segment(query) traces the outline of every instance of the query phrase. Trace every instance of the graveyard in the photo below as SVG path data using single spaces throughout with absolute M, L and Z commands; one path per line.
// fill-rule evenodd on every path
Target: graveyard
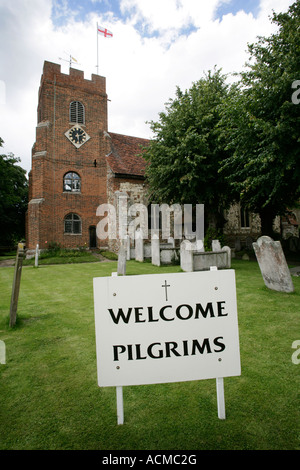
M 257 261 L 231 259 L 231 268 L 235 270 L 241 362 L 241 376 L 224 378 L 226 409 L 226 420 L 218 420 L 215 380 L 198 380 L 124 387 L 124 424 L 118 427 L 116 419 L 116 392 L 114 387 L 97 387 L 97 376 L 93 295 L 93 278 L 111 275 L 118 270 L 118 261 L 53 265 L 23 266 L 16 326 L 9 328 L 9 309 L 14 271 L 12 267 L 0 267 L 0 340 L 6 344 L 6 364 L 0 364 L 1 404 L 0 449 L 101 450 L 299 450 L 299 351 L 299 312 L 300 278 L 292 276 L 294 291 L 289 293 L 271 290 L 265 284 Z M 131 259 L 126 262 L 126 276 L 182 272 L 180 265 L 154 265 L 150 262 L 141 262 Z

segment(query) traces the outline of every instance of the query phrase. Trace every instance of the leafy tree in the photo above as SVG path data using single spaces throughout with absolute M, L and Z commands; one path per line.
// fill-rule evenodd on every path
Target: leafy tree
M 250 58 L 247 68 L 241 75 L 241 82 L 231 88 L 226 106 L 223 108 L 221 124 L 222 129 L 221 138 L 228 141 L 227 149 L 232 153 L 221 164 L 221 172 L 231 184 L 232 198 L 239 199 L 245 207 L 260 214 L 263 234 L 272 235 L 272 224 L 274 217 L 297 205 L 300 195 L 300 148 L 299 144 L 300 114 L 300 106 L 293 103 L 292 96 L 294 92 L 292 87 L 296 80 L 300 78 L 300 2 L 296 1 L 286 13 L 273 14 L 272 20 L 280 29 L 268 38 L 260 37 L 257 43 L 248 46 Z
M 149 163 L 146 174 L 150 189 L 149 194 L 152 202 L 173 204 L 171 203 L 190 204 L 204 203 L 205 207 L 205 213 L 213 214 L 217 226 L 222 226 L 223 220 L 223 210 L 228 202 L 226 198 L 228 184 L 222 175 L 218 173 L 219 162 L 225 158 L 224 144 L 218 138 L 217 124 L 220 118 L 219 113 L 219 106 L 227 95 L 227 87 L 224 76 L 218 71 L 214 70 L 192 85 L 190 89 L 184 92 L 177 86 L 176 98 L 166 103 L 166 111 L 160 113 L 158 122 L 151 121 L 150 126 L 154 134 L 153 139 L 143 155 Z
M 11 246 L 25 236 L 25 216 L 27 208 L 28 194 L 28 185 L 26 177 L 26 171 L 16 164 L 21 159 L 15 158 L 13 154 L 7 155 L 0 155 L 0 218 L 1 222 L 0 241 L 0 246 Z M 0 137 L 0 146 L 2 146 L 3 141 Z

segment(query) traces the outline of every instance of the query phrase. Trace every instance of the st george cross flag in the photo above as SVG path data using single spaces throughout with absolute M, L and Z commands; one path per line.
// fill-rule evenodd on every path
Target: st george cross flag
M 98 32 L 98 34 L 100 34 L 104 36 L 105 37 L 109 37 L 107 38 L 113 37 L 113 36 L 112 32 L 111 32 L 105 28 L 101 27 L 102 26 L 97 26 Z

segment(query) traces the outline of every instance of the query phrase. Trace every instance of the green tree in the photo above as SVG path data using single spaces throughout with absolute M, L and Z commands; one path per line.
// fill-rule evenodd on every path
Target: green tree
M 227 148 L 230 152 L 228 158 L 221 163 L 221 173 L 230 181 L 232 198 L 240 200 L 244 206 L 260 215 L 263 234 L 272 235 L 272 224 L 275 216 L 283 213 L 297 205 L 300 195 L 300 148 L 299 144 L 300 114 L 300 106 L 293 103 L 292 96 L 294 92 L 293 85 L 300 76 L 300 2 L 296 1 L 286 13 L 273 14 L 272 20 L 278 27 L 277 32 L 268 38 L 260 37 L 257 43 L 248 46 L 250 58 L 245 70 L 241 75 L 241 81 L 230 89 L 227 105 L 223 108 L 221 124 L 222 130 L 221 137 L 228 142 Z
M 11 246 L 25 236 L 25 216 L 27 208 L 28 196 L 28 185 L 26 177 L 26 171 L 16 164 L 21 159 L 15 158 L 13 154 L 7 155 L 0 155 L 0 218 L 1 222 L 0 241 L 0 246 Z M 0 137 L 0 146 L 2 146 L 3 141 Z
M 160 113 L 158 122 L 151 121 L 150 126 L 153 132 L 154 136 L 145 152 L 144 157 L 149 163 L 146 174 L 150 189 L 149 193 L 151 201 L 159 203 L 204 204 L 206 214 L 213 214 L 216 225 L 221 227 L 223 223 L 223 210 L 228 203 L 226 197 L 228 184 L 222 174 L 218 173 L 219 163 L 225 156 L 224 145 L 218 138 L 219 106 L 226 97 L 227 93 L 226 77 L 221 74 L 220 70 L 214 70 L 192 85 L 190 89 L 184 92 L 177 86 L 176 98 L 167 102 L 165 112 Z

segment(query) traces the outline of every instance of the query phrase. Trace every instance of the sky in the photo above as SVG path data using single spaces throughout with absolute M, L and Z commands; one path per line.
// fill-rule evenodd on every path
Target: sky
M 0 154 L 12 153 L 21 159 L 20 165 L 28 172 L 31 167 L 31 151 L 36 135 L 38 92 L 44 60 L 61 64 L 62 73 L 69 73 L 69 57 L 73 57 L 72 67 L 83 70 L 86 80 L 98 71 L 99 75 L 105 76 L 108 98 L 108 131 L 145 138 L 152 138 L 149 121 L 157 121 L 167 102 L 175 96 L 177 85 L 184 91 L 216 66 L 228 75 L 229 81 L 234 79 L 231 74 L 242 71 L 248 58 L 247 44 L 255 42 L 259 36 L 269 36 L 276 31 L 276 26 L 269 21 L 273 10 L 277 12 L 287 11 L 293 0 L 82 0 L 0 0 L 0 137 L 5 141 Z M 113 38 L 105 38 L 97 34 L 97 24 L 113 33 Z

